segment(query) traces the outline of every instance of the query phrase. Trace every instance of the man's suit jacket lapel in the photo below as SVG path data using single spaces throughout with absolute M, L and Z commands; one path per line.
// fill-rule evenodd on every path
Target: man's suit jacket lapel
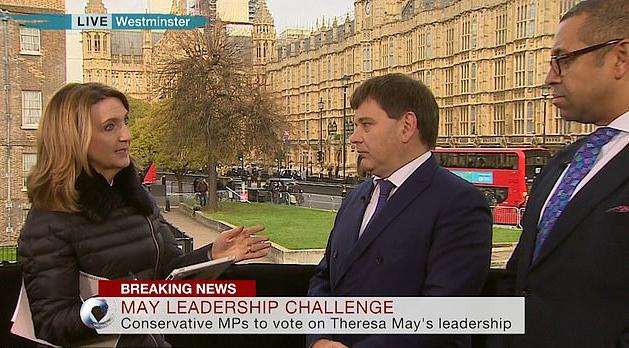
M 363 216 L 366 209 L 368 200 L 374 189 L 373 180 L 369 179 L 367 182 L 357 187 L 352 193 L 352 197 L 353 201 L 349 202 L 347 208 L 344 208 L 342 217 L 336 223 L 334 237 L 336 242 L 333 245 L 334 250 L 331 251 L 331 256 L 336 259 L 337 250 L 343 250 L 339 253 L 339 266 L 330 268 L 330 281 L 333 288 L 340 278 L 339 271 L 344 261 L 348 257 L 350 252 L 355 246 L 362 221 Z
M 363 185 L 357 193 L 358 200 L 353 209 L 347 209 L 343 217 L 344 219 L 340 230 L 339 231 L 339 237 L 340 245 L 347 250 L 353 248 L 357 240 L 364 213 L 368 204 L 368 201 L 374 190 L 373 179 L 370 179 L 368 185 Z
M 405 210 L 407 206 L 413 202 L 428 186 L 432 180 L 433 175 L 438 166 L 435 159 L 431 156 L 428 160 L 419 167 L 402 185 L 390 198 L 385 207 L 378 216 L 374 217 L 356 243 L 347 257 L 340 266 L 339 272 L 336 278 L 337 282 L 341 280 L 351 266 L 358 258 L 376 239 L 392 221 L 394 219 Z M 389 237 L 395 238 L 394 235 Z
M 629 145 L 628 145 L 609 162 L 583 187 L 579 191 L 570 201 L 566 208 L 555 224 L 547 239 L 543 245 L 539 255 L 531 266 L 532 269 L 541 262 L 555 249 L 596 206 L 602 200 L 607 197 L 624 182 L 629 178 L 629 171 L 627 171 L 627 165 L 629 162 Z

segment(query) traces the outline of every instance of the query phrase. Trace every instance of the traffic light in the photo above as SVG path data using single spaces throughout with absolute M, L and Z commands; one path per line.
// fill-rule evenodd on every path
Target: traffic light
M 324 152 L 320 150 L 319 152 L 318 150 L 317 157 L 317 158 L 319 162 L 323 162 Z
M 238 157 L 239 161 L 243 161 L 243 155 L 241 155 L 243 154 L 239 155 L 239 159 Z

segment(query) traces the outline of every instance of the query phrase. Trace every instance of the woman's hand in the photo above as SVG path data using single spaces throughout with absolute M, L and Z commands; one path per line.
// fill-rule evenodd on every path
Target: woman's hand
M 214 242 L 211 251 L 213 259 L 231 256 L 235 257 L 235 262 L 263 257 L 267 255 L 271 244 L 267 237 L 261 236 L 256 236 L 256 233 L 264 230 L 264 226 L 257 225 L 249 228 L 237 227 L 220 233 Z

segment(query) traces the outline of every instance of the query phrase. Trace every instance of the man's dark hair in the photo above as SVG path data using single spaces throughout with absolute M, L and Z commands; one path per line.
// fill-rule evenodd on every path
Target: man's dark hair
M 562 16 L 561 22 L 573 17 L 581 15 L 587 16 L 583 26 L 579 29 L 578 38 L 585 43 L 592 45 L 615 39 L 620 39 L 629 38 L 629 1 L 625 0 L 586 0 L 577 4 Z
M 422 83 L 406 75 L 399 73 L 395 73 L 371 78 L 362 83 L 353 93 L 350 102 L 352 109 L 356 109 L 365 101 L 370 98 L 377 102 L 380 107 L 386 112 L 389 118 L 398 119 L 406 112 L 413 112 L 417 118 L 417 125 L 420 135 L 420 139 L 431 148 L 435 147 L 438 133 L 439 115 L 438 105 L 430 89 Z

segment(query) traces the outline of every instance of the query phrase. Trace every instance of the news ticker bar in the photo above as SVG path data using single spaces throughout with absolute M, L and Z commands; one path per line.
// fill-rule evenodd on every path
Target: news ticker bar
M 203 27 L 208 23 L 208 18 L 203 16 L 178 15 L 168 14 L 128 14 L 114 13 L 112 14 L 11 14 L 8 16 L 17 21 L 24 27 L 35 28 L 43 30 L 182 30 Z
M 331 334 L 521 334 L 525 333 L 524 314 L 524 297 L 353 297 L 332 298 L 302 297 L 280 298 L 258 297 L 232 297 L 226 298 L 204 297 L 98 297 L 87 299 L 81 310 L 82 319 L 88 326 L 96 328 L 99 334 L 132 334 L 143 333 L 186 334 L 304 334 L 326 333 Z

